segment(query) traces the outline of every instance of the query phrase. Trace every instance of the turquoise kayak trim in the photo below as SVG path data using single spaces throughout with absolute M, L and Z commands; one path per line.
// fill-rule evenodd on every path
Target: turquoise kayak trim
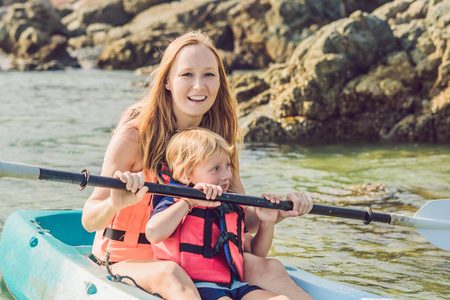
M 81 225 L 81 210 L 61 210 L 33 211 L 19 210 L 10 215 L 4 225 L 0 243 L 0 268 L 5 282 L 11 294 L 17 299 L 156 299 L 161 299 L 128 284 L 109 281 L 106 269 L 99 266 L 88 258 L 94 238 L 94 233 L 88 233 Z M 297 284 L 305 290 L 316 300 L 327 299 L 340 300 L 387 299 L 374 294 L 359 290 L 337 282 L 331 281 L 295 268 L 286 267 L 289 274 Z

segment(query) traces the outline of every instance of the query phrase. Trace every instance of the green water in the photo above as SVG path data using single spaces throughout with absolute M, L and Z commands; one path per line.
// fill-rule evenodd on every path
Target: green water
M 369 205 L 376 211 L 389 211 L 412 215 L 430 199 L 450 198 L 450 145 L 386 145 L 350 144 L 309 146 L 266 144 L 246 144 L 240 154 L 241 176 L 248 195 L 259 195 L 264 192 L 284 194 L 294 189 L 309 193 L 319 204 L 336 205 L 362 209 Z M 73 71 L 38 73 L 0 73 L 0 160 L 23 163 L 76 172 L 88 167 L 92 174 L 98 174 L 111 131 L 123 110 L 138 99 L 143 91 L 133 83 L 145 80 L 129 72 L 115 72 L 94 70 L 86 71 Z M 381 224 L 364 225 L 359 221 L 309 215 L 301 218 L 288 219 L 277 225 L 276 235 L 270 255 L 294 267 L 377 294 L 397 299 L 450 299 L 450 252 L 436 248 L 412 229 Z M 91 191 L 90 187 L 80 193 L 76 186 L 58 183 L 28 181 L 3 177 L 0 181 L 0 233 L 7 216 L 17 209 L 48 209 L 81 208 Z M 11 299 L 2 279 L 0 283 L 0 299 Z M 448 233 L 443 239 L 450 238 Z

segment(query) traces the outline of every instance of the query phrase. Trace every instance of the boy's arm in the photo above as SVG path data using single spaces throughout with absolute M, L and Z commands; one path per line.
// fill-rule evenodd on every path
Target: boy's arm
M 192 208 L 196 206 L 213 208 L 218 206 L 222 203 L 213 200 L 217 195 L 221 196 L 223 192 L 220 186 L 203 183 L 198 183 L 193 188 L 203 191 L 208 199 L 212 200 L 198 200 L 186 198 L 182 198 L 165 209 L 157 212 L 158 206 L 155 209 L 155 213 L 150 218 L 146 225 L 146 238 L 152 243 L 158 243 L 166 239 L 171 236 L 183 219 L 189 212 Z
M 145 234 L 150 243 L 158 243 L 166 239 L 171 236 L 178 226 L 182 220 L 184 216 L 188 213 L 190 209 L 190 204 L 186 201 L 178 201 L 173 204 L 164 210 L 157 213 L 153 214 L 146 224 L 146 230 Z

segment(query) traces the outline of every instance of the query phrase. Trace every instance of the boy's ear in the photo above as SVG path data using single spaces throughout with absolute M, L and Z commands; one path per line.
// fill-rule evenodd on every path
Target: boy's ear
M 180 181 L 184 182 L 182 183 L 188 183 L 186 184 L 190 183 L 190 177 L 189 179 L 188 175 L 184 175 L 182 176 Z

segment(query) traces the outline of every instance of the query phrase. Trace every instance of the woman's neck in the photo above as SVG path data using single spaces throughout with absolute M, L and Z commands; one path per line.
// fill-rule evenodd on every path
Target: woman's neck
M 199 118 L 195 118 L 197 119 L 189 119 L 181 120 L 177 121 L 177 131 L 179 131 L 183 130 L 187 128 L 197 127 L 200 126 L 201 120 L 203 119 Z

